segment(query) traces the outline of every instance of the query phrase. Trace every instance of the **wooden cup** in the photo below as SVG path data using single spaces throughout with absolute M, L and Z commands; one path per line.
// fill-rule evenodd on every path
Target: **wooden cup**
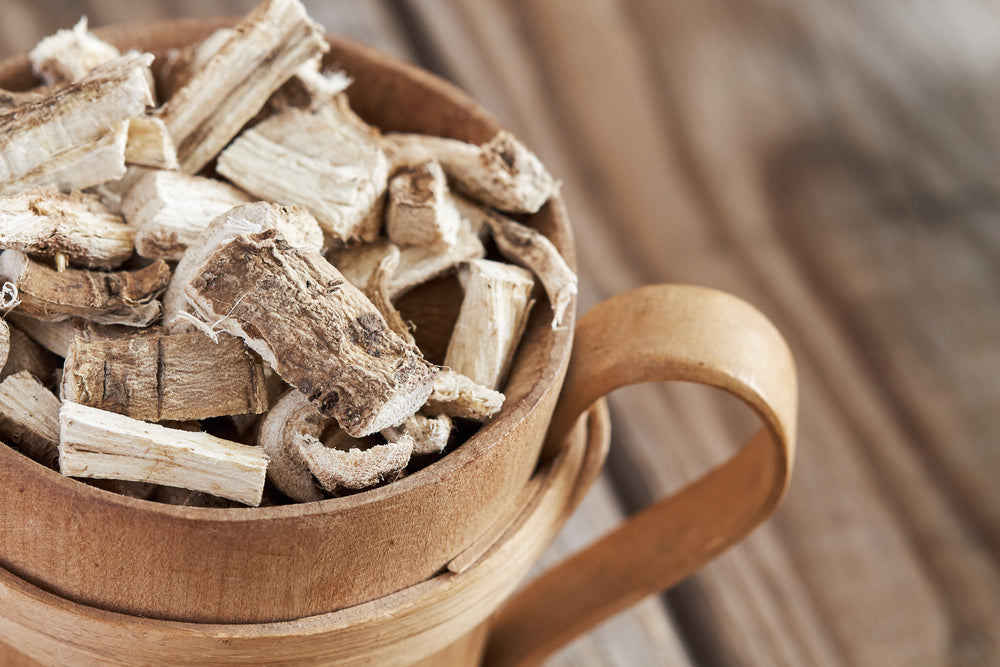
M 237 509 L 178 508 L 115 495 L 68 479 L 0 446 L 0 641 L 34 659 L 72 664 L 170 664 L 175 662 L 301 664 L 406 664 L 428 659 L 428 664 L 516 664 L 538 661 L 565 641 L 646 594 L 669 587 L 748 532 L 775 508 L 787 483 L 793 452 L 796 402 L 795 369 L 785 341 L 762 315 L 739 299 L 711 290 L 683 286 L 655 286 L 632 291 L 599 305 L 576 326 L 552 331 L 547 314 L 536 308 L 512 368 L 504 411 L 455 452 L 399 482 L 354 496 L 292 506 Z M 635 517 L 596 544 L 544 575 L 495 613 L 598 473 L 607 449 L 607 422 L 599 401 L 609 391 L 627 384 L 661 380 L 691 381 L 716 386 L 737 396 L 755 410 L 765 425 L 729 462 Z M 333 39 L 326 63 L 353 76 L 351 103 L 362 117 L 385 130 L 416 131 L 481 143 L 496 132 L 500 125 L 462 93 L 433 76 L 357 44 Z M 138 47 L 155 53 L 198 40 L 232 20 L 219 19 L 116 26 L 99 33 L 122 48 Z M 571 234 L 562 199 L 556 198 L 530 220 L 574 264 Z M 18 89 L 34 85 L 24 56 L 0 62 L 0 88 Z M 589 413 L 589 431 L 579 417 Z

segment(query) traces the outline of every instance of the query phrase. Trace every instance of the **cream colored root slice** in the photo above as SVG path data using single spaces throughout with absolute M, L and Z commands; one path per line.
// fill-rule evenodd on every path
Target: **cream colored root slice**
M 577 277 L 551 241 L 538 231 L 494 212 L 482 210 L 484 218 L 501 253 L 505 258 L 529 269 L 538 277 L 546 291 L 553 311 L 552 328 L 557 328 L 562 325 L 567 310 L 578 291 Z
M 443 365 L 491 389 L 497 389 L 505 377 L 522 334 L 533 302 L 530 295 L 535 282 L 531 273 L 522 268 L 488 260 L 473 260 L 463 267 L 465 293 L 459 314 L 445 357 Z
M 242 234 L 251 234 L 270 229 L 276 230 L 291 246 L 319 253 L 323 245 L 323 233 L 314 217 L 303 209 L 264 202 L 256 202 L 235 207 L 216 217 L 198 237 L 196 241 L 188 246 L 175 268 L 170 284 L 163 298 L 163 322 L 172 332 L 187 331 L 193 328 L 190 322 L 179 316 L 190 310 L 184 292 L 187 285 L 196 274 L 197 269 L 222 245 Z
M 118 49 L 99 39 L 88 30 L 87 18 L 83 16 L 71 30 L 63 29 L 41 40 L 29 54 L 33 72 L 48 85 L 63 85 L 85 77 L 93 68 L 120 56 Z
M 365 450 L 354 448 L 347 451 L 326 447 L 317 439 L 308 435 L 299 435 L 296 439 L 300 455 L 320 485 L 328 491 L 335 493 L 344 490 L 359 490 L 395 480 L 407 465 L 413 450 L 413 439 L 405 435 L 395 442 L 375 446 Z
M 478 228 L 472 221 L 462 218 L 456 243 L 452 246 L 430 248 L 415 246 L 400 248 L 399 264 L 385 288 L 388 297 L 393 300 L 413 288 L 448 272 L 464 261 L 485 257 L 485 249 L 478 235 Z M 382 237 L 374 242 L 335 251 L 328 254 L 329 261 L 336 266 L 351 283 L 358 286 L 367 286 L 373 273 L 386 256 L 391 253 L 393 244 Z
M 60 400 L 27 371 L 20 371 L 4 379 L 0 384 L 0 434 L 16 444 L 24 454 L 48 467 L 54 467 L 58 458 L 59 432 L 58 414 L 60 407 Z
M 456 243 L 461 221 L 456 204 L 447 189 L 447 179 L 440 165 L 434 159 L 405 167 L 396 173 L 389 182 L 388 208 L 386 214 L 386 235 L 393 243 L 404 246 L 450 246 Z
M 129 122 L 128 137 L 125 150 L 125 162 L 130 164 L 161 169 L 178 169 L 179 165 L 173 140 L 161 118 L 150 115 L 133 118 Z
M 62 399 L 144 420 L 156 422 L 167 420 L 185 421 L 238 414 L 261 413 L 267 409 L 267 396 L 262 363 L 239 339 L 224 335 L 214 341 L 200 332 L 173 335 L 151 334 L 112 340 L 88 342 L 76 338 L 71 345 L 65 361 L 61 392 Z
M 61 473 L 68 476 L 114 479 L 155 483 L 201 491 L 254 506 L 261 502 L 268 458 L 261 448 L 238 444 L 206 434 L 168 428 L 143 422 L 121 415 L 65 401 L 59 414 L 60 430 L 59 460 Z
M 433 391 L 423 409 L 426 412 L 484 422 L 491 418 L 499 412 L 505 400 L 504 394 L 474 382 L 470 378 L 446 368 L 441 370 L 436 377 Z
M 330 105 L 315 113 L 293 108 L 272 117 L 244 132 L 225 149 L 217 163 L 218 172 L 243 189 L 263 199 L 305 207 L 312 213 L 326 233 L 340 246 L 356 240 L 373 241 L 380 231 L 382 206 L 388 180 L 388 162 L 376 137 L 344 120 L 338 109 Z
M 52 256 L 60 252 L 77 263 L 93 268 L 113 268 L 125 262 L 132 254 L 136 231 L 129 227 L 122 218 L 110 209 L 95 195 L 78 192 L 66 194 L 52 187 L 35 187 L 17 194 L 0 197 L 0 248 L 20 250 L 35 255 Z
M 221 151 L 258 112 L 269 98 L 300 66 L 328 50 L 321 28 L 309 18 L 299 0 L 265 0 L 239 22 L 227 39 L 164 105 L 161 116 L 174 139 L 181 169 L 188 173 L 197 173 Z
M 251 197 L 237 188 L 218 180 L 186 174 L 182 172 L 157 170 L 148 172 L 138 179 L 121 201 L 123 215 L 137 232 L 135 239 L 135 249 L 140 256 L 155 259 L 179 260 L 189 245 L 193 243 L 215 218 L 236 206 L 251 202 Z
M 382 430 L 382 435 L 390 442 L 396 442 L 405 436 L 413 439 L 413 454 L 424 455 L 442 453 L 448 444 L 452 426 L 451 419 L 447 416 L 443 415 L 433 418 L 417 414 L 406 419 L 401 425 Z
M 82 79 L 54 92 L 45 98 L 22 107 L 0 111 L 0 136 L 5 137 L 0 149 L 0 194 L 16 193 L 33 185 L 52 185 L 64 191 L 82 189 L 122 177 L 125 172 L 124 154 L 127 137 L 128 120 L 141 114 L 153 98 L 147 76 L 153 55 L 127 54 L 95 68 Z
M 490 141 L 478 146 L 453 139 L 413 134 L 390 134 L 385 137 L 391 154 L 399 157 L 393 162 L 398 166 L 399 161 L 407 161 L 424 149 L 436 158 L 458 190 L 472 198 L 485 204 L 507 212 L 536 213 L 550 198 L 558 193 L 559 185 L 536 156 L 509 132 L 501 130 Z
M 299 502 L 321 501 L 325 496 L 316 483 L 298 448 L 297 437 L 304 434 L 318 439 L 327 420 L 301 392 L 293 389 L 284 394 L 267 413 L 262 421 L 257 442 L 270 458 L 267 477 L 276 488 L 290 498 Z
M 5 320 L 0 319 L 0 369 L 3 369 L 6 365 L 10 351 L 10 346 L 11 340 L 10 329 Z
M 131 326 L 147 326 L 159 315 L 160 305 L 155 297 L 166 288 L 170 278 L 170 271 L 166 262 L 160 261 L 138 270 L 105 273 L 71 269 L 60 272 L 29 259 L 24 253 L 16 250 L 6 250 L 0 256 L 0 278 L 16 284 L 21 302 L 17 309 L 19 314 L 52 322 L 78 317 L 102 324 L 123 324 Z
M 196 312 L 215 329 L 241 337 L 287 382 L 311 399 L 324 415 L 335 417 L 342 428 L 356 438 L 399 423 L 418 410 L 430 393 L 436 369 L 423 358 L 419 350 L 390 330 L 372 303 L 319 254 L 296 250 L 283 241 L 273 229 L 256 234 L 240 236 L 220 248 L 201 266 L 185 292 Z

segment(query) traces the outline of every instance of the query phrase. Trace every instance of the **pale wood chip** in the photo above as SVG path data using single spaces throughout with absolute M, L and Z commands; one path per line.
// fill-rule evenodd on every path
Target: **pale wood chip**
M 58 456 L 59 434 L 58 414 L 60 407 L 60 400 L 27 371 L 21 371 L 5 378 L 0 384 L 0 434 L 16 444 L 24 454 L 48 467 L 55 467 Z
M 491 389 L 497 389 L 505 378 L 526 323 L 533 301 L 530 296 L 535 282 L 531 273 L 522 268 L 488 260 L 472 260 L 463 268 L 465 293 L 460 312 L 445 357 L 443 365 Z
M 356 438 L 399 423 L 422 405 L 431 390 L 436 369 L 422 358 L 420 351 L 389 330 L 372 303 L 319 254 L 294 249 L 282 240 L 274 230 L 238 237 L 220 248 L 198 269 L 198 273 L 184 291 L 197 313 L 215 329 L 242 337 L 282 378 L 311 399 L 323 414 L 335 417 L 342 428 Z
M 120 179 L 110 181 L 88 188 L 84 192 L 98 196 L 106 207 L 111 211 L 120 215 L 124 215 L 122 211 L 122 202 L 124 198 L 138 180 L 155 169 L 134 165 L 127 165 L 125 173 Z
M 10 335 L 10 329 L 5 320 L 0 319 L 0 369 L 2 369 L 6 366 L 10 349 L 11 336 Z
M 175 268 L 170 284 L 163 298 L 163 322 L 173 332 L 190 331 L 193 327 L 189 321 L 179 317 L 190 310 L 183 291 L 201 265 L 222 245 L 242 234 L 250 234 L 274 228 L 291 246 L 309 251 L 319 252 L 323 246 L 323 233 L 314 217 L 303 209 L 264 202 L 255 202 L 234 207 L 215 218 L 186 250 Z
M 140 115 L 153 99 L 147 76 L 152 55 L 135 53 L 122 56 L 93 69 L 83 79 L 69 84 L 42 99 L 21 107 L 0 111 L 0 135 L 5 137 L 0 149 L 0 194 L 16 193 L 33 185 L 51 185 L 65 191 L 85 188 L 122 177 L 125 172 L 124 156 L 129 119 Z
M 235 207 L 251 201 L 251 197 L 239 189 L 218 180 L 186 174 L 182 172 L 156 170 L 143 174 L 133 185 L 121 202 L 122 211 L 131 226 L 136 230 L 135 249 L 140 256 L 155 259 L 179 260 L 189 245 L 195 242 L 214 219 Z
M 134 118 L 129 121 L 128 136 L 125 152 L 125 162 L 130 164 L 161 169 L 179 169 L 176 151 L 173 141 L 163 121 L 155 116 L 147 115 Z
M 109 209 L 96 195 L 79 192 L 65 194 L 52 187 L 34 187 L 18 194 L 0 197 L 0 248 L 20 250 L 34 255 L 53 256 L 61 252 L 77 263 L 92 268 L 112 268 L 120 265 L 132 255 L 135 232 L 121 217 Z
M 299 453 L 321 486 L 333 494 L 343 490 L 358 490 L 368 488 L 384 482 L 394 481 L 407 465 L 413 450 L 413 439 L 403 435 L 398 441 L 372 447 L 364 450 L 356 448 L 345 451 L 324 446 L 318 439 L 308 435 L 300 435 L 296 437 Z
M 208 493 L 254 506 L 260 504 L 268 458 L 259 447 L 242 445 L 206 434 L 168 428 L 140 421 L 110 412 L 65 401 L 59 413 L 60 431 L 59 460 L 61 473 L 68 476 L 129 480 L 175 486 Z
M 552 328 L 557 328 L 562 325 L 567 310 L 579 290 L 577 277 L 551 241 L 538 231 L 495 212 L 480 208 L 468 202 L 459 202 L 460 210 L 467 215 L 475 217 L 477 210 L 489 227 L 500 252 L 505 258 L 529 269 L 539 278 L 547 294 L 553 311 Z
M 313 112 L 293 108 L 267 119 L 242 134 L 225 149 L 217 163 L 218 172 L 248 192 L 267 200 L 302 206 L 314 215 L 329 237 L 340 246 L 358 240 L 373 241 L 380 232 L 382 207 L 388 180 L 388 162 L 375 136 L 344 120 L 343 114 L 332 104 Z
M 48 85 L 64 85 L 83 78 L 94 68 L 120 56 L 118 49 L 112 45 L 99 39 L 88 30 L 88 22 L 86 17 L 82 17 L 72 29 L 62 29 L 40 41 L 28 55 L 34 74 Z
M 65 400 L 122 414 L 145 421 L 194 420 L 218 416 L 263 412 L 268 408 L 262 363 L 240 340 L 223 334 L 216 343 L 200 332 L 171 335 L 153 334 L 120 339 L 88 342 L 78 338 L 73 341 L 66 357 L 60 395 Z
M 386 134 L 385 139 L 395 167 L 406 163 L 426 150 L 438 160 L 457 190 L 485 204 L 507 212 L 535 213 L 553 196 L 559 193 L 559 184 L 548 172 L 540 160 L 509 132 L 501 130 L 489 141 L 478 146 L 453 139 L 414 134 Z
M 460 215 L 455 202 L 447 190 L 447 179 L 441 166 L 433 159 L 403 168 L 394 175 L 389 183 L 388 206 L 386 214 L 386 234 L 390 241 L 402 246 L 451 246 L 456 243 L 461 223 Z
M 174 139 L 181 169 L 188 173 L 197 173 L 220 152 L 259 111 L 271 95 L 303 64 L 328 50 L 321 28 L 309 18 L 299 0 L 265 0 L 240 21 L 228 38 L 164 105 L 161 115 Z
M 72 317 L 80 317 L 102 324 L 122 324 L 139 327 L 149 325 L 159 315 L 160 305 L 155 297 L 165 289 L 170 279 L 170 268 L 165 262 L 159 261 L 144 268 L 133 271 L 101 272 L 70 269 L 60 272 L 32 260 L 19 250 L 5 250 L 0 256 L 0 278 L 16 285 L 21 301 L 17 313 L 45 321 L 55 322 Z
M 308 435 L 318 439 L 328 421 L 301 392 L 293 389 L 284 394 L 272 407 L 263 418 L 258 436 L 258 443 L 270 458 L 267 475 L 273 486 L 290 498 L 299 502 L 321 501 L 325 496 L 317 485 L 299 450 L 296 439 L 297 435 Z
M 415 287 L 447 273 L 463 262 L 484 257 L 485 249 L 478 235 L 479 227 L 469 219 L 462 217 L 456 242 L 453 246 L 431 248 L 416 246 L 401 248 L 399 265 L 386 287 L 388 298 L 395 299 Z M 327 256 L 328 260 L 337 267 L 352 284 L 363 286 L 368 284 L 372 274 L 395 245 L 383 237 L 374 242 L 332 251 Z
M 418 414 L 415 414 L 405 420 L 401 425 L 382 430 L 382 434 L 389 442 L 397 442 L 400 438 L 408 436 L 413 440 L 413 454 L 424 455 L 442 453 L 448 444 L 452 426 L 451 419 L 444 414 L 433 418 Z
M 423 408 L 425 412 L 485 422 L 499 412 L 505 400 L 504 394 L 479 384 L 468 377 L 446 368 L 440 371 L 436 377 L 433 391 Z
M 220 28 L 212 33 L 202 41 L 179 48 L 168 49 L 163 58 L 159 75 L 160 87 L 166 99 L 170 99 L 182 88 L 189 83 L 194 74 L 204 67 L 211 57 L 215 55 L 230 38 L 234 32 L 232 28 Z

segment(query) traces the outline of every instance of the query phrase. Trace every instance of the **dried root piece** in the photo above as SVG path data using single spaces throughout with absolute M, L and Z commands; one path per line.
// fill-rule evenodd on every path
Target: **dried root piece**
M 270 118 L 245 132 L 228 146 L 218 159 L 217 171 L 245 190 L 264 199 L 302 206 L 312 212 L 326 233 L 341 246 L 355 240 L 373 241 L 380 231 L 382 205 L 388 177 L 388 162 L 376 137 L 345 121 L 332 104 L 315 113 L 292 108 Z
M 540 160 L 509 132 L 500 131 L 490 141 L 478 146 L 452 139 L 412 134 L 391 134 L 384 137 L 391 147 L 389 152 L 396 156 L 393 163 L 405 162 L 420 154 L 420 148 L 413 148 L 414 144 L 432 154 L 439 162 L 458 190 L 478 201 L 504 211 L 526 213 L 535 213 L 554 195 L 558 193 L 559 185 L 548 172 Z
M 47 85 L 64 85 L 83 78 L 94 68 L 120 56 L 118 49 L 99 39 L 88 30 L 87 18 L 83 16 L 71 30 L 63 29 L 41 40 L 29 54 L 33 72 Z
M 77 263 L 92 268 L 113 268 L 125 262 L 132 255 L 135 232 L 120 216 L 114 213 L 95 195 L 78 192 L 64 194 L 51 187 L 35 187 L 21 193 L 0 198 L 0 248 L 15 249 L 36 255 L 51 256 L 61 252 Z
M 344 490 L 360 490 L 385 482 L 394 481 L 408 464 L 414 445 L 412 438 L 405 435 L 395 442 L 375 446 L 365 450 L 354 448 L 347 451 L 327 447 L 313 436 L 299 435 L 296 439 L 300 454 L 313 475 L 323 488 L 332 493 Z
M 70 317 L 80 317 L 102 324 L 122 324 L 139 327 L 147 326 L 159 315 L 160 305 L 155 297 L 165 289 L 170 279 L 170 270 L 166 262 L 160 261 L 138 270 L 105 273 L 71 269 L 59 272 L 31 260 L 22 251 L 6 250 L 0 256 L 0 278 L 14 283 L 18 289 L 21 302 L 17 313 L 50 322 L 62 321 Z
M 446 414 L 433 418 L 418 414 L 408 417 L 399 427 L 391 427 L 382 431 L 382 435 L 390 442 L 397 442 L 404 437 L 410 437 L 413 441 L 413 454 L 424 455 L 442 453 L 446 447 L 451 433 L 451 420 Z
M 5 368 L 10 350 L 10 330 L 5 320 L 0 319 L 0 369 Z
M 244 192 L 226 183 L 213 179 L 189 175 L 182 172 L 157 170 L 146 173 L 138 179 L 122 200 L 122 211 L 131 226 L 138 231 L 135 238 L 135 250 L 141 256 L 154 259 L 179 260 L 189 245 L 193 243 L 215 218 L 236 206 L 250 202 L 251 198 Z
M 160 87 L 166 99 L 170 99 L 182 88 L 189 83 L 191 79 L 222 47 L 232 37 L 234 30 L 230 28 L 220 28 L 198 43 L 179 48 L 169 49 L 163 58 L 159 78 Z
M 134 165 L 128 165 L 124 175 L 120 179 L 106 182 L 88 189 L 84 192 L 98 196 L 106 207 L 113 212 L 123 216 L 121 204 L 125 196 L 142 176 L 154 170 L 150 168 Z
M 484 422 L 499 412 L 505 399 L 504 394 L 479 384 L 459 373 L 446 368 L 441 370 L 435 380 L 434 389 L 423 409 L 433 414 L 438 414 Z
M 292 247 L 319 253 L 323 244 L 323 233 L 314 217 L 303 209 L 263 202 L 258 202 L 235 207 L 215 218 L 193 243 L 188 246 L 176 267 L 168 289 L 163 298 L 164 311 L 163 322 L 174 332 L 191 330 L 192 326 L 189 321 L 178 317 L 189 310 L 184 290 L 199 268 L 219 247 L 242 234 L 251 234 L 274 228 Z
M 40 346 L 16 326 L 11 326 L 4 320 L 9 333 L 9 350 L 5 364 L 0 372 L 0 379 L 4 379 L 21 371 L 27 371 L 37 378 L 45 385 L 51 385 L 56 368 L 61 365 L 56 357 Z
M 473 260 L 467 264 L 465 279 L 465 294 L 457 322 L 445 356 L 444 366 L 469 377 L 472 381 L 496 390 L 505 377 L 524 328 L 533 302 L 530 296 L 535 281 L 529 272 L 519 267 L 487 260 Z
M 125 152 L 125 161 L 129 164 L 144 166 L 161 169 L 179 169 L 175 146 L 166 126 L 160 118 L 150 115 L 132 118 L 129 123 L 128 136 Z
M 276 488 L 290 498 L 299 502 L 309 502 L 325 498 L 299 451 L 296 438 L 300 435 L 307 435 L 315 438 L 319 437 L 327 420 L 303 394 L 293 389 L 284 394 L 270 409 L 262 421 L 257 441 L 270 459 L 266 476 Z
M 398 267 L 400 259 L 399 249 L 395 246 L 390 246 L 389 252 L 382 260 L 369 278 L 365 291 L 366 296 L 371 300 L 380 314 L 384 317 L 389 328 L 400 336 L 407 343 L 411 345 L 417 345 L 407 324 L 393 304 L 389 295 L 389 287 L 391 279 Z
M 220 336 L 217 343 L 199 332 L 173 335 L 152 334 L 113 340 L 87 342 L 78 338 L 74 340 L 66 357 L 61 392 L 64 400 L 110 411 L 147 421 L 194 420 L 227 415 L 264 412 L 268 407 L 262 362 L 240 341 L 230 336 Z
M 238 237 L 220 248 L 198 269 L 199 273 L 184 290 L 195 311 L 215 328 L 243 338 L 287 382 L 309 397 L 323 414 L 335 417 L 343 430 L 357 438 L 399 423 L 422 406 L 432 388 L 435 370 L 416 349 L 390 330 L 371 302 L 319 254 L 296 250 L 283 241 L 273 229 L 256 234 Z
M 404 246 L 408 245 L 429 247 L 440 245 L 453 246 L 457 240 L 461 220 L 453 198 L 448 194 L 446 177 L 440 165 L 433 159 L 401 169 L 389 182 L 389 202 L 386 214 L 386 233 L 391 242 Z
M 529 269 L 538 277 L 546 291 L 553 310 L 552 328 L 557 328 L 562 325 L 567 309 L 578 291 L 576 275 L 562 257 L 552 242 L 541 233 L 527 226 L 491 211 L 481 210 L 501 253 L 505 258 Z
M 229 37 L 170 99 L 163 107 L 161 115 L 175 141 L 180 168 L 187 173 L 196 173 L 216 156 L 263 106 L 267 100 L 301 65 L 325 52 L 328 48 L 320 27 L 311 20 L 298 0 L 265 0 L 240 22 Z
M 60 469 L 63 475 L 149 482 L 201 491 L 254 506 L 260 504 L 268 458 L 261 448 L 238 444 L 206 434 L 173 429 L 132 419 L 125 416 L 65 401 L 59 413 L 60 431 L 59 457 Z
M 399 249 L 400 255 L 399 265 L 386 287 L 388 298 L 395 299 L 411 289 L 448 272 L 464 261 L 485 257 L 485 249 L 478 235 L 478 228 L 469 220 L 463 218 L 460 225 L 458 237 L 454 246 L 431 248 L 412 246 Z M 373 273 L 386 256 L 392 252 L 393 244 L 383 237 L 372 243 L 334 251 L 328 254 L 328 259 L 353 285 L 367 285 Z
M 0 152 L 0 194 L 16 193 L 33 185 L 51 185 L 65 191 L 85 188 L 122 177 L 125 172 L 124 155 L 129 118 L 140 116 L 153 99 L 147 75 L 153 56 L 146 54 L 127 54 L 95 68 L 82 79 L 67 86 L 40 100 L 22 107 L 0 111 L 0 136 L 5 137 Z
M 20 371 L 4 379 L 0 384 L 0 434 L 13 441 L 24 454 L 48 467 L 54 467 L 58 458 L 59 432 L 58 416 L 60 400 L 27 371 Z

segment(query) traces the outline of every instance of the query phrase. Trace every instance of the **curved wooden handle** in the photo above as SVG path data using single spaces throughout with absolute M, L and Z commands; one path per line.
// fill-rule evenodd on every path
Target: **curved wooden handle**
M 561 442 L 577 419 L 599 398 L 622 386 L 654 381 L 688 381 L 709 385 L 729 392 L 748 404 L 760 417 L 764 425 L 732 458 L 675 494 L 647 508 L 581 552 L 542 575 L 509 601 L 496 617 L 486 655 L 486 665 L 536 665 L 558 647 L 650 593 L 666 590 L 747 534 L 774 510 L 786 488 L 793 460 L 797 398 L 795 366 L 785 340 L 759 311 L 733 296 L 710 289 L 679 285 L 662 285 L 636 289 L 599 304 L 579 321 L 568 375 L 549 434 L 548 444 Z

